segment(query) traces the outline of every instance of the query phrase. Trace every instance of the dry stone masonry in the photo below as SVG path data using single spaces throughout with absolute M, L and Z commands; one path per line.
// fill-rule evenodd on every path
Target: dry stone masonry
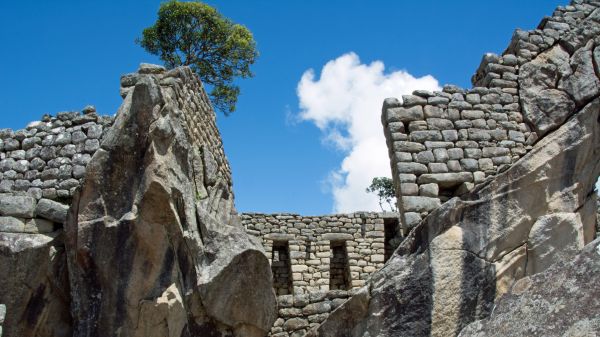
M 383 106 L 382 121 L 388 146 L 392 172 L 405 233 L 433 210 L 451 198 L 465 194 L 479 184 L 506 170 L 530 150 L 537 140 L 564 123 L 567 118 L 599 94 L 600 82 L 597 77 L 600 54 L 597 23 L 600 19 L 596 1 L 585 1 L 558 8 L 551 17 L 545 18 L 533 32 L 517 30 L 503 55 L 486 54 L 472 79 L 474 88 L 464 89 L 447 84 L 441 92 L 416 91 L 411 95 L 404 95 L 401 101 L 394 98 L 386 99 Z
M 121 78 L 122 105 L 115 116 L 99 116 L 93 107 L 45 117 L 21 130 L 0 129 L 0 276 L 0 337 L 74 337 L 110 335 L 157 337 L 210 336 L 218 337 L 381 336 L 447 336 L 528 335 L 592 335 L 600 326 L 596 311 L 583 309 L 600 307 L 594 280 L 600 250 L 598 240 L 600 206 L 594 190 L 600 167 L 600 0 L 575 0 L 546 17 L 534 31 L 517 30 L 503 55 L 486 54 L 473 77 L 471 90 L 448 85 L 440 92 L 416 91 L 399 99 L 386 99 L 381 113 L 400 213 L 360 213 L 311 216 L 236 212 L 230 169 L 210 102 L 199 80 L 188 67 L 169 70 L 148 63 Z M 519 305 L 524 300 L 544 306 L 540 312 Z M 563 303 L 559 297 L 570 291 L 576 294 Z M 545 286 L 556 275 L 562 282 Z
M 377 213 L 361 212 L 357 213 L 320 216 L 302 216 L 295 214 L 272 214 L 246 213 L 242 215 L 242 221 L 248 233 L 261 239 L 267 255 L 271 263 L 274 280 L 274 287 L 278 295 L 279 317 L 271 331 L 271 337 L 300 336 L 309 328 L 314 327 L 327 318 L 329 314 L 364 284 L 371 274 L 382 267 L 398 242 L 398 213 Z
M 88 106 L 81 112 L 60 112 L 54 117 L 46 114 L 40 121 L 30 123 L 25 129 L 19 130 L 4 129 L 0 130 L 0 193 L 8 193 L 31 196 L 37 200 L 42 198 L 63 201 L 68 204 L 74 192 L 80 185 L 85 172 L 85 167 L 95 152 L 99 148 L 104 130 L 112 124 L 113 118 L 109 116 L 99 116 L 94 107 Z

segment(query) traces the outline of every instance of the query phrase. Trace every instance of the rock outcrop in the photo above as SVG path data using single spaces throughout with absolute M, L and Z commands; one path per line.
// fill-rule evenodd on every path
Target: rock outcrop
M 593 56 L 599 45 L 600 19 L 600 3 L 593 1 L 574 1 L 570 6 L 558 9 L 552 17 L 544 19 L 537 30 L 530 32 L 517 31 L 503 58 L 486 56 L 474 80 L 475 85 L 488 85 L 487 92 L 499 91 L 518 95 L 527 136 L 517 141 L 526 144 L 506 162 L 487 172 L 475 180 L 476 171 L 467 180 L 461 181 L 458 173 L 439 173 L 426 171 L 439 168 L 434 154 L 429 165 L 419 172 L 414 171 L 420 159 L 418 151 L 443 152 L 461 142 L 472 151 L 493 152 L 510 143 L 493 137 L 510 124 L 501 122 L 494 131 L 483 119 L 484 133 L 491 135 L 478 143 L 466 141 L 478 130 L 467 129 L 463 142 L 443 138 L 441 131 L 423 131 L 447 111 L 450 123 L 440 130 L 449 132 L 450 125 L 462 130 L 451 117 L 453 108 L 460 109 L 476 102 L 461 102 L 475 99 L 475 92 L 447 86 L 444 94 L 417 92 L 400 106 L 398 101 L 386 99 L 383 119 L 395 176 L 405 228 L 413 228 L 384 268 L 373 275 L 361 293 L 337 309 L 320 326 L 309 331 L 308 336 L 457 336 L 468 323 L 487 318 L 503 295 L 518 286 L 517 280 L 550 270 L 550 275 L 561 268 L 549 269 L 555 262 L 572 260 L 583 247 L 594 239 L 597 207 L 594 185 L 600 173 L 600 127 L 599 70 Z M 416 211 L 404 204 L 407 200 L 424 197 L 403 197 L 404 184 L 417 183 L 419 188 L 430 183 L 429 176 L 452 176 L 456 187 L 446 194 L 427 196 L 443 205 Z M 515 324 L 514 330 L 506 329 L 504 334 L 497 329 L 506 319 L 492 316 L 490 323 L 484 322 L 472 330 L 474 335 L 541 335 L 520 330 L 525 324 Z M 572 311 L 572 329 L 593 329 L 596 324 L 593 315 Z M 423 117 L 410 115 L 410 111 L 423 109 L 421 105 L 442 115 L 426 117 L 427 123 L 416 124 Z M 458 101 L 446 110 L 428 108 L 428 104 L 446 104 L 451 100 Z M 418 135 L 440 134 L 441 139 L 415 140 Z M 471 159 L 474 171 L 486 164 L 484 159 Z M 489 111 L 476 118 L 498 116 L 502 111 Z M 395 113 L 402 113 L 409 121 L 389 119 Z M 593 301 L 594 291 L 586 292 L 582 301 Z M 411 224 L 406 222 L 411 212 L 420 212 Z M 409 145 L 406 139 L 415 143 L 415 148 L 398 149 L 400 145 Z M 513 319 L 519 319 L 519 309 L 513 308 Z M 496 69 L 508 72 L 507 78 L 498 75 Z M 504 112 L 510 122 L 514 113 Z M 512 69 L 502 66 L 509 59 Z M 552 296 L 570 296 L 553 291 Z M 517 305 L 528 303 L 522 302 L 506 300 Z M 404 159 L 403 152 L 414 152 Z M 438 179 L 440 190 L 444 181 Z M 587 254 L 590 260 L 598 256 Z M 538 331 L 549 331 L 549 326 Z
M 1 233 L 0 238 L 0 271 L 4 275 L 0 289 L 0 303 L 6 304 L 4 336 L 263 336 L 269 331 L 276 317 L 276 302 L 269 263 L 259 242 L 247 235 L 234 206 L 231 175 L 210 104 L 200 82 L 188 67 L 167 71 L 159 66 L 142 65 L 138 73 L 126 75 L 121 79 L 124 100 L 111 127 L 105 130 L 84 171 L 80 188 L 75 188 L 58 201 L 65 202 L 72 192 L 73 198 L 70 207 L 53 200 L 41 199 L 16 191 L 0 196 Z
M 600 289 L 597 284 L 600 277 L 600 238 L 586 247 L 575 259 L 566 259 L 559 261 L 545 272 L 521 279 L 512 287 L 511 291 L 499 300 L 489 318 L 472 323 L 461 332 L 460 337 L 510 336 L 519 337 L 542 336 L 546 337 L 579 336 L 596 336 L 600 329 Z

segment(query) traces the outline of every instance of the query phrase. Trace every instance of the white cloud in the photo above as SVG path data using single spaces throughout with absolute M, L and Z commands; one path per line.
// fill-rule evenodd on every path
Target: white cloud
M 380 117 L 383 100 L 388 97 L 399 97 L 404 94 L 408 94 L 417 89 L 440 90 L 437 80 L 431 76 L 416 78 L 405 71 L 385 72 L 384 62 L 378 61 L 363 65 L 356 53 L 348 53 L 328 62 L 323 68 L 319 79 L 315 79 L 315 73 L 311 68 L 304 73 L 297 87 L 301 110 L 298 117 L 302 120 L 313 122 L 323 133 L 325 141 L 332 144 L 346 155 L 337 170 L 330 172 L 328 180 L 334 200 L 334 212 L 343 212 L 379 210 L 377 197 L 365 192 L 373 177 L 382 176 L 391 177 L 389 159 Z

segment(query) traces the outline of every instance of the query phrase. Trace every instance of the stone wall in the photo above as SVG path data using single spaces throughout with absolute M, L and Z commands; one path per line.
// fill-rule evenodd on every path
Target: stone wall
M 309 328 L 319 324 L 336 308 L 364 284 L 373 272 L 381 268 L 395 246 L 398 227 L 398 213 L 361 213 L 318 216 L 304 216 L 293 214 L 267 214 L 251 213 L 241 214 L 242 221 L 248 233 L 261 239 L 274 274 L 274 287 L 278 295 L 279 317 L 271 331 L 271 336 L 301 336 Z
M 62 201 L 69 204 L 74 191 L 78 188 L 85 173 L 85 167 L 99 146 L 105 129 L 112 124 L 113 118 L 109 116 L 98 116 L 94 108 L 90 106 L 84 109 L 82 113 L 76 112 L 60 112 L 54 117 L 46 114 L 41 121 L 32 122 L 24 129 L 14 131 L 10 129 L 0 129 L 0 193 L 12 193 L 18 195 L 27 195 L 38 200 L 42 198 Z
M 595 2 L 575 1 L 572 5 L 558 8 L 551 17 L 544 18 L 536 30 L 526 32 L 517 29 L 504 55 L 486 54 L 472 79 L 474 88 L 463 89 L 453 85 L 446 85 L 441 92 L 416 91 L 399 99 L 391 98 L 385 100 L 382 112 L 382 121 L 388 146 L 392 172 L 404 234 L 422 220 L 426 215 L 452 197 L 462 195 L 481 183 L 507 169 L 529 151 L 539 138 L 561 125 L 576 109 L 583 106 L 598 94 L 598 78 L 588 76 L 594 74 L 592 56 L 597 54 L 598 27 L 596 23 L 600 18 Z M 557 68 L 557 64 L 569 64 L 573 67 Z

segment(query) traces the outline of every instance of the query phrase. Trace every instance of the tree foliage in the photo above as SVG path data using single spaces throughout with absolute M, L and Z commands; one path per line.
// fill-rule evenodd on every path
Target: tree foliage
M 143 30 L 142 37 L 136 41 L 150 53 L 159 56 L 167 68 L 173 68 L 179 66 L 189 66 L 199 77 L 206 84 L 212 87 L 210 94 L 214 107 L 227 115 L 234 111 L 240 89 L 233 82 L 236 77 L 246 78 L 254 76 L 249 68 L 255 61 L 258 56 L 254 39 L 252 33 L 243 25 L 235 24 L 223 16 L 214 8 L 201 2 L 184 2 L 172 0 L 161 4 L 158 14 L 158 18 L 154 25 Z
M 374 177 L 371 184 L 367 189 L 366 187 L 366 192 L 371 193 L 375 193 L 379 198 L 379 204 L 382 211 L 384 211 L 384 203 L 387 204 L 392 211 L 397 211 L 397 208 L 395 204 L 395 192 L 392 179 L 387 177 Z

